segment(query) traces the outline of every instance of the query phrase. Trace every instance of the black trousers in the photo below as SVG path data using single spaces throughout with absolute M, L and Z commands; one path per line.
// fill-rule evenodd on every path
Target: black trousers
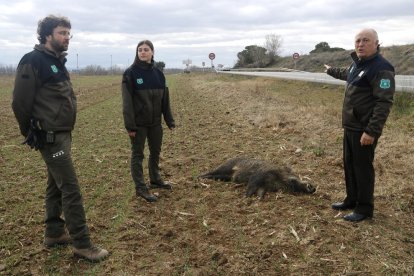
M 79 248 L 86 248 L 91 246 L 88 228 L 86 224 L 86 220 L 81 193 L 77 178 L 71 157 L 71 132 L 60 132 L 55 134 L 55 142 L 52 144 L 46 144 L 44 148 L 40 150 L 43 158 L 47 166 L 48 174 L 48 183 L 46 191 L 45 206 L 46 210 L 45 219 L 46 228 L 45 237 L 58 237 L 64 233 L 65 224 L 72 239 L 74 247 Z M 64 220 L 62 217 L 63 210 Z
M 162 125 L 156 125 L 158 126 L 144 127 L 138 127 L 135 138 L 131 137 L 131 174 L 135 184 L 136 189 L 142 188 L 146 186 L 143 173 L 143 164 L 145 143 L 148 139 L 149 154 L 148 163 L 149 177 L 151 183 L 162 183 L 159 166 L 159 161 L 162 143 L 163 132 Z
M 373 163 L 375 150 L 377 143 L 377 138 L 372 145 L 361 146 L 360 141 L 363 132 L 359 131 L 353 131 L 344 129 L 343 150 L 343 158 L 345 174 L 346 192 L 346 197 L 344 202 L 356 205 L 354 212 L 370 216 L 373 216 L 374 204 L 373 196 L 374 192 L 375 174 Z

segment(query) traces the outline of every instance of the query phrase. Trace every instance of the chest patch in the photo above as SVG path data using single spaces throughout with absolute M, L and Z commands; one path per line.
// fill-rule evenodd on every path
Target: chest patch
M 380 84 L 380 88 L 385 89 L 386 89 L 390 88 L 391 84 L 389 83 L 391 83 L 389 79 L 381 79 Z
M 139 78 L 136 80 L 137 84 L 143 84 L 144 82 L 142 78 Z
M 55 65 L 51 65 L 51 68 L 54 73 L 58 73 L 58 69 Z

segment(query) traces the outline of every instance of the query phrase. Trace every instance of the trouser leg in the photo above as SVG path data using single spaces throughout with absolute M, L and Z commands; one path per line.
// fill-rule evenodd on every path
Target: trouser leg
M 345 167 L 345 175 L 347 190 L 347 199 L 355 200 L 356 204 L 355 212 L 361 214 L 372 216 L 374 209 L 374 194 L 375 172 L 373 163 L 374 161 L 375 150 L 377 143 L 377 138 L 373 145 L 361 146 L 360 140 L 363 132 L 351 131 L 345 131 L 347 141 L 344 148 L 346 158 Z
M 345 177 L 346 193 L 346 197 L 344 200 L 345 203 L 351 205 L 356 204 L 357 198 L 357 188 L 356 184 L 357 184 L 355 177 L 353 166 L 353 161 L 355 157 L 352 152 L 353 144 L 353 139 L 351 132 L 344 130 L 343 147 L 343 160 Z
M 161 125 L 149 128 L 148 137 L 149 152 L 150 152 L 149 156 L 148 165 L 150 181 L 152 183 L 163 183 L 160 173 L 159 165 L 159 161 L 161 149 L 162 144 L 163 130 Z
M 353 134 L 354 138 L 353 153 L 358 158 L 354 158 L 353 164 L 354 178 L 356 179 L 357 187 L 357 205 L 355 209 L 356 213 L 372 216 L 374 207 L 374 194 L 375 172 L 373 164 L 374 159 L 374 155 L 377 142 L 377 138 L 373 145 L 369 145 L 361 146 L 360 141 L 361 135 L 362 137 L 362 132 L 360 133 L 357 132 Z
M 145 141 L 147 137 L 147 128 L 143 127 L 139 127 L 136 133 L 135 137 L 131 137 L 131 173 L 136 189 L 146 187 L 145 181 L 143 173 L 143 167 L 144 151 Z
M 53 232 L 54 231 L 49 229 L 54 227 L 48 221 L 54 221 L 58 211 L 51 209 L 56 208 L 57 193 L 56 190 L 57 188 L 61 194 L 62 208 L 68 231 L 73 240 L 73 245 L 77 248 L 86 248 L 91 246 L 88 228 L 86 224 L 86 220 L 81 193 L 71 157 L 71 135 L 69 131 L 62 133 L 57 133 L 54 144 L 48 144 L 41 150 L 42 156 L 46 163 L 51 180 L 49 180 L 50 188 L 47 193 L 46 198 L 46 224 L 49 224 L 46 228 Z M 51 185 L 55 183 L 56 189 Z
M 60 237 L 64 232 L 65 221 L 61 218 L 62 212 L 62 194 L 60 190 L 57 186 L 52 174 L 48 168 L 48 178 L 45 201 L 45 223 L 46 225 L 45 236 L 54 238 L 56 237 Z

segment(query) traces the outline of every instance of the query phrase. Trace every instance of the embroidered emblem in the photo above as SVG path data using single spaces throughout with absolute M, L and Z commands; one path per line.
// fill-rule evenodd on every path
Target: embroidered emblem
M 141 78 L 137 79 L 137 84 L 143 84 L 143 80 L 144 79 Z
M 388 79 L 381 79 L 380 84 L 380 88 L 385 89 L 386 89 L 390 88 L 391 84 L 391 81 Z
M 57 152 L 52 155 L 53 159 L 54 158 L 64 155 L 64 151 L 62 150 L 61 150 Z
M 58 69 L 55 65 L 51 65 L 51 68 L 54 73 L 58 73 Z
M 360 77 L 362 77 L 365 72 L 363 71 L 362 71 L 357 75 Z

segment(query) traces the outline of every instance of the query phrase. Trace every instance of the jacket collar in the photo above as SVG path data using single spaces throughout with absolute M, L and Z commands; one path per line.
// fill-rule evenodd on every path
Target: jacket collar
M 45 44 L 36 44 L 34 47 L 34 49 L 44 53 L 48 55 L 58 59 L 60 60 L 62 64 L 65 64 L 67 60 L 66 58 L 67 54 L 66 52 L 62 52 L 59 57 L 56 54 L 45 47 Z
M 373 55 L 367 58 L 361 59 L 358 57 L 355 51 L 354 51 L 351 53 L 351 57 L 353 60 L 357 65 L 362 64 L 369 61 L 375 59 L 378 55 L 379 57 L 379 51 L 378 51 Z
M 139 60 L 138 62 L 133 65 L 136 66 L 142 69 L 146 70 L 150 70 L 154 68 L 154 61 L 153 61 L 150 63 L 149 63 L 142 61 Z

